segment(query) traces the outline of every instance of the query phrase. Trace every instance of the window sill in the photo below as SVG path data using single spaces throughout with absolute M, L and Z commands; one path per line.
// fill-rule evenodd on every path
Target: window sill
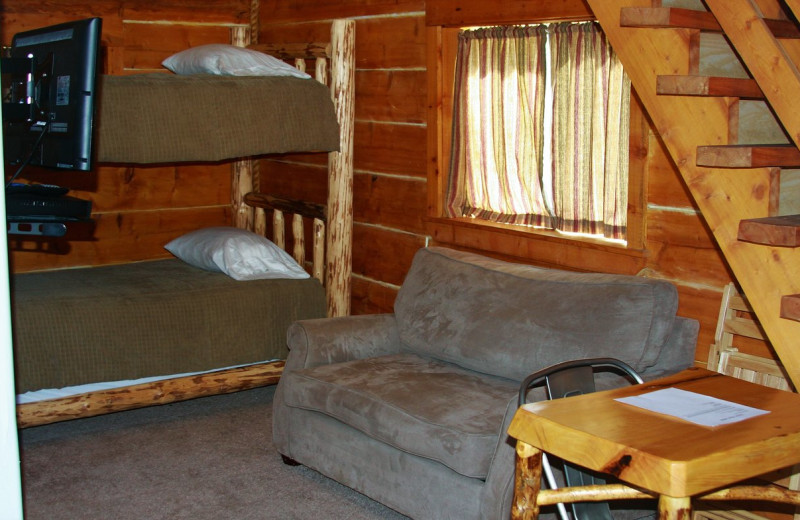
M 488 251 L 506 256 L 518 258 L 548 266 L 579 270 L 617 273 L 624 274 L 636 274 L 645 267 L 646 251 L 589 237 L 574 237 L 543 229 L 521 228 L 517 226 L 489 222 L 466 218 L 428 217 L 425 222 L 427 230 L 436 244 L 480 251 Z

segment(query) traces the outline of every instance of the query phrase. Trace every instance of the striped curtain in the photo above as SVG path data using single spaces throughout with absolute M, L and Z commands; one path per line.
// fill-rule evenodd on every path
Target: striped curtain
M 541 122 L 544 116 L 545 98 L 545 54 L 546 26 L 519 27 L 514 25 L 460 32 L 456 72 L 454 126 L 447 207 L 451 216 L 475 217 L 496 222 L 550 227 L 550 216 L 544 204 L 541 188 L 544 140 Z
M 624 239 L 626 225 L 630 83 L 619 62 L 596 23 L 563 23 L 522 27 L 501 27 L 461 32 L 456 72 L 451 165 L 446 206 L 449 216 L 482 218 L 489 221 L 544 227 L 561 231 L 601 235 L 615 239 Z
M 574 24 L 564 23 L 553 26 L 552 43 L 554 103 L 553 108 L 553 209 L 557 219 L 553 228 L 563 231 L 587 234 L 599 234 L 609 238 L 624 239 L 627 219 L 627 190 L 628 184 L 630 81 L 604 35 L 594 23 Z

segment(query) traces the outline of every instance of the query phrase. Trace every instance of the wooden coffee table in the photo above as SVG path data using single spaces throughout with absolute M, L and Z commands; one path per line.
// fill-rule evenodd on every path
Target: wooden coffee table
M 759 499 L 800 505 L 800 494 L 779 487 L 745 486 L 723 489 L 742 480 L 800 463 L 800 395 L 757 385 L 700 368 L 691 368 L 673 376 L 619 389 L 524 405 L 517 412 L 507 432 L 517 440 L 517 474 L 512 519 L 536 518 L 540 506 L 561 502 L 658 497 L 661 520 L 689 518 L 692 497 L 717 500 Z M 615 398 L 637 395 L 668 387 L 677 388 L 768 411 L 769 413 L 727 425 L 707 427 L 619 402 Z M 542 452 L 549 453 L 580 466 L 612 475 L 631 486 L 620 484 L 583 489 L 540 490 Z

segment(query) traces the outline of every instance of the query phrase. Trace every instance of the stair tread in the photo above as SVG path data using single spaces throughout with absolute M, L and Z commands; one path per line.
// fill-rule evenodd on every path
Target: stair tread
M 786 20 L 764 19 L 764 21 L 776 38 L 796 39 L 800 37 L 800 29 L 792 20 Z
M 620 26 L 625 27 L 656 27 L 667 28 L 671 27 L 690 28 L 713 31 L 721 31 L 721 27 L 712 13 L 708 12 L 682 8 L 666 7 L 623 7 L 620 12 Z
M 796 321 L 800 321 L 800 294 L 795 294 L 791 295 L 782 296 L 781 301 L 780 314 L 781 318 L 790 319 Z
M 620 27 L 677 28 L 697 29 L 707 31 L 722 32 L 722 28 L 712 12 L 692 9 L 673 7 L 623 7 L 620 12 Z M 800 38 L 800 30 L 794 22 L 790 20 L 764 19 L 765 24 L 769 27 L 776 38 Z
M 732 78 L 713 76 L 687 75 L 663 75 L 657 77 L 657 93 L 663 95 L 680 95 L 703 96 L 736 97 L 750 99 L 763 99 L 763 93 L 755 80 L 747 78 Z
M 764 145 L 724 145 L 698 146 L 696 163 L 698 166 L 728 168 L 786 167 L 800 167 L 800 151 L 794 145 L 774 144 Z
M 763 218 L 742 220 L 739 224 L 738 233 L 738 239 L 742 241 L 775 246 L 788 247 L 796 247 L 800 246 L 800 215 L 786 215 L 784 216 L 765 217 Z

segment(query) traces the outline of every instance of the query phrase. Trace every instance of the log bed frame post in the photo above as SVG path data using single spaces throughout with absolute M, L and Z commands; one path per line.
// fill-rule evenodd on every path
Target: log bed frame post
M 231 204 L 233 224 L 236 228 L 254 230 L 254 209 L 243 202 L 245 195 L 257 189 L 255 174 L 258 163 L 251 158 L 245 158 L 234 161 L 231 167 Z M 253 19 L 249 28 L 239 26 L 231 28 L 231 44 L 240 47 L 246 47 L 253 43 L 253 38 L 257 38 L 257 24 L 254 32 Z M 258 7 L 258 2 L 254 1 L 250 9 Z M 255 18 L 257 23 L 257 15 Z
M 336 104 L 337 119 L 340 125 L 340 151 L 329 153 L 328 234 L 327 243 L 326 284 L 328 295 L 328 316 L 341 316 L 350 314 L 351 275 L 352 270 L 353 178 L 354 90 L 354 68 L 355 22 L 351 20 L 334 20 L 331 32 L 332 57 L 331 62 L 331 91 Z

